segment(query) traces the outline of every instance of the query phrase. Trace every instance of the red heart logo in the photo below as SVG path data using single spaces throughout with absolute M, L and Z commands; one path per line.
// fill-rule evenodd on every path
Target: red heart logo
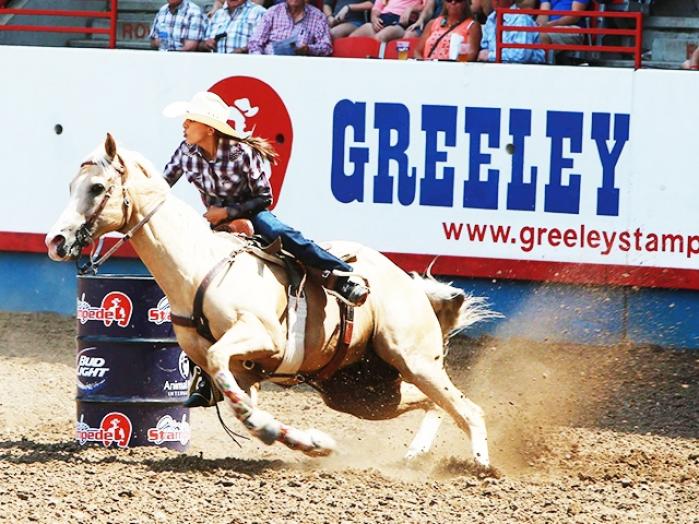
M 268 140 L 279 155 L 276 164 L 272 166 L 271 185 L 274 199 L 271 209 L 275 207 L 280 197 L 283 183 L 291 153 L 293 138 L 293 131 L 290 116 L 283 101 L 276 91 L 268 84 L 256 78 L 245 76 L 233 76 L 220 81 L 212 86 L 209 90 L 220 96 L 226 104 L 236 109 L 243 120 L 229 122 L 237 131 L 249 131 L 255 136 Z M 240 129 L 243 124 L 245 129 Z

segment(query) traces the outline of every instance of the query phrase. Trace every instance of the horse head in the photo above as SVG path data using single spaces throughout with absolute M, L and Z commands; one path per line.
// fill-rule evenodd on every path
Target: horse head
M 131 203 L 126 184 L 128 169 L 123 157 L 117 149 L 117 145 L 111 134 L 107 134 L 105 141 L 81 164 L 77 174 L 70 183 L 70 196 L 68 204 L 46 237 L 45 241 L 50 259 L 63 261 L 77 258 L 83 248 L 104 234 L 113 231 L 123 231 L 127 226 L 131 212 Z

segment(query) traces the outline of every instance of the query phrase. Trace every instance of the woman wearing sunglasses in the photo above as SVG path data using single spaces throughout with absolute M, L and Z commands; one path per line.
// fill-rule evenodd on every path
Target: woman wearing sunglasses
M 480 47 L 481 33 L 480 24 L 474 19 L 469 0 L 444 0 L 442 13 L 428 23 L 415 49 L 415 58 L 419 59 L 446 60 L 450 59 L 450 48 L 453 35 L 459 35 L 461 39 L 458 55 L 459 61 L 475 61 Z

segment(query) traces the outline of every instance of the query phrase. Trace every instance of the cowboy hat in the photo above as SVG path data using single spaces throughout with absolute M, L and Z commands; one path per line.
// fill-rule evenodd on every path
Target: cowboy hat
M 237 139 L 244 139 L 248 137 L 250 133 L 239 132 L 227 123 L 231 118 L 231 108 L 217 95 L 211 92 L 200 92 L 195 94 L 189 102 L 183 101 L 174 102 L 165 107 L 162 114 L 167 117 L 184 117 L 190 120 L 202 123 L 215 129 L 224 134 Z

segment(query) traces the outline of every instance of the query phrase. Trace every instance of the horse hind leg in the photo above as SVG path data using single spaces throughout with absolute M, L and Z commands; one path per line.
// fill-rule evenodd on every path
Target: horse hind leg
M 477 464 L 484 467 L 489 467 L 490 463 L 487 440 L 487 434 L 483 410 L 464 395 L 453 383 L 442 366 L 442 359 L 433 361 L 417 356 L 407 357 L 399 352 L 392 352 L 391 361 L 398 369 L 404 381 L 415 385 L 425 395 L 438 406 L 448 413 L 454 420 L 458 427 L 470 436 L 472 453 Z M 432 432 L 436 433 L 438 426 L 436 414 L 428 414 L 424 424 L 424 434 L 421 426 L 415 439 L 423 434 L 425 443 Z M 415 448 L 420 448 L 418 442 Z
M 419 409 L 423 409 L 425 413 L 420 425 L 404 457 L 405 460 L 411 461 L 429 452 L 437 436 L 442 420 L 442 410 L 436 406 L 425 394 L 412 384 L 402 381 L 400 387 L 400 393 L 401 399 L 400 404 L 396 410 L 397 414 L 401 414 L 411 410 Z

